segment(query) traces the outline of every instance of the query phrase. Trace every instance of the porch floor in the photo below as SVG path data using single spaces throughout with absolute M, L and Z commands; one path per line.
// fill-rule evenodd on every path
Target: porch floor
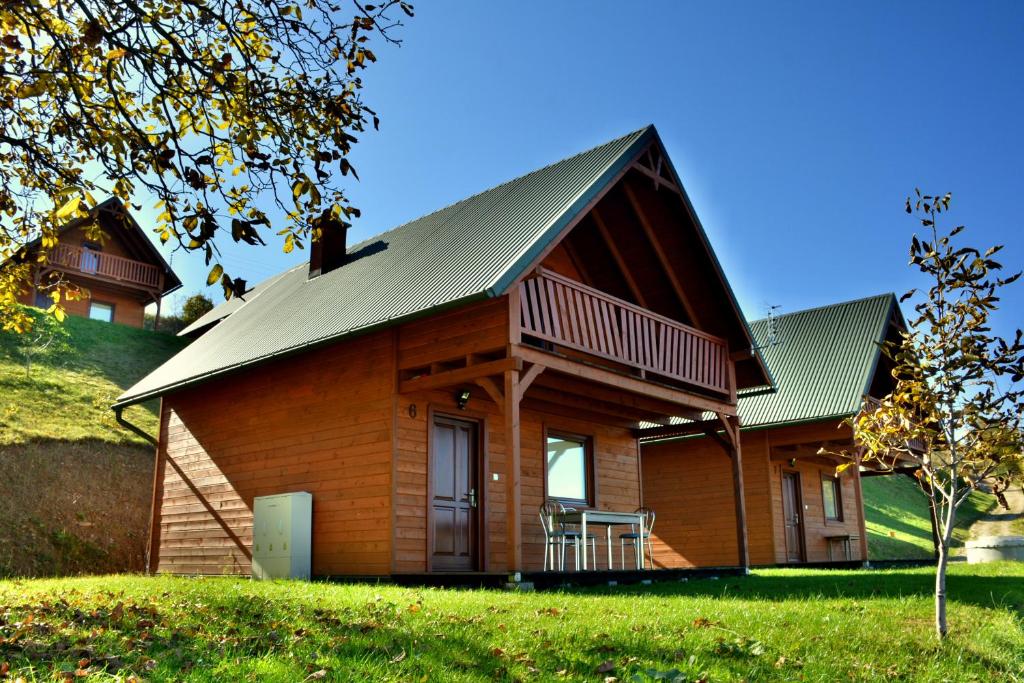
M 654 582 L 744 576 L 746 571 L 737 567 L 716 567 L 712 568 L 661 569 L 645 570 L 598 570 L 582 572 L 565 572 L 545 571 L 521 572 L 521 580 L 539 590 L 573 586 L 595 586 L 615 584 L 621 585 Z M 435 572 L 431 573 L 399 574 L 384 576 L 320 576 L 314 580 L 344 583 L 384 583 L 405 586 L 455 588 L 505 588 L 509 582 L 509 574 L 505 572 Z

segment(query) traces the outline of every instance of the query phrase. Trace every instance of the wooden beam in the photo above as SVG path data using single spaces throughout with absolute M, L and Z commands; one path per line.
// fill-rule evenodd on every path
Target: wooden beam
M 634 279 L 621 253 L 615 244 L 610 230 L 601 215 L 597 206 L 592 210 L 591 215 L 611 254 L 636 301 L 636 303 L 645 308 L 649 307 L 645 298 L 641 290 Z
M 718 417 L 724 429 L 729 446 L 727 450 L 732 466 L 735 513 L 737 528 L 738 558 L 740 566 L 746 569 L 750 567 L 748 538 L 745 505 L 745 496 L 739 422 L 737 417 L 719 414 Z
M 504 373 L 504 434 L 506 481 L 506 511 L 507 569 L 510 573 L 523 571 L 521 512 L 521 477 L 519 375 L 518 369 L 507 369 Z
M 656 172 L 638 163 L 631 167 L 646 176 L 650 178 L 654 181 L 656 190 L 663 186 L 682 196 L 681 189 L 671 181 L 666 179 Z M 659 165 L 660 167 L 660 158 Z
M 519 398 L 521 400 L 523 396 L 537 377 L 545 370 L 545 366 L 539 363 L 534 363 L 523 373 L 521 373 L 519 380 L 519 389 L 520 393 Z
M 469 382 L 474 382 L 477 378 L 497 375 L 510 370 L 518 371 L 522 366 L 522 360 L 515 358 L 503 358 L 497 360 L 421 376 L 401 381 L 399 388 L 400 393 L 404 393 L 441 388 Z
M 536 362 L 546 365 L 548 369 L 559 372 L 578 378 L 618 388 L 628 392 L 673 403 L 683 411 L 690 410 L 720 412 L 729 415 L 736 415 L 736 406 L 656 383 L 632 377 L 523 345 L 516 345 L 512 352 L 515 357 L 527 362 Z
M 553 402 L 532 397 L 527 395 L 524 400 L 522 409 L 552 415 L 626 429 L 632 430 L 636 427 L 637 422 L 621 415 L 612 415 L 568 405 L 563 402 Z
M 696 420 L 702 419 L 702 413 L 698 410 L 689 410 L 674 403 L 626 392 L 622 390 L 599 385 L 553 373 L 550 373 L 537 379 L 536 384 L 578 395 L 584 396 L 607 402 L 627 406 L 653 414 L 669 417 L 681 417 Z
M 866 523 L 865 510 L 863 500 L 862 485 L 860 473 L 860 465 L 862 458 L 862 449 L 858 449 L 856 455 L 855 464 L 852 470 L 852 474 L 854 482 L 858 522 L 860 557 L 861 561 L 865 563 L 868 561 L 868 549 Z
M 475 383 L 486 391 L 486 392 L 498 407 L 499 411 L 503 411 L 504 407 L 504 396 L 501 387 L 490 377 L 480 377 L 475 379 Z
M 700 420 L 677 424 L 643 428 L 634 430 L 634 437 L 641 439 L 648 439 L 665 438 L 700 435 L 707 436 L 709 431 L 718 430 L 719 424 L 717 419 L 706 421 Z
M 587 411 L 606 416 L 618 416 L 632 423 L 636 423 L 645 421 L 654 422 L 660 420 L 661 416 L 626 406 L 597 400 L 591 397 L 568 393 L 551 388 L 542 386 L 534 388 L 528 397 L 551 403 L 560 403 L 568 407 Z
M 639 221 L 643 230 L 656 254 L 659 262 L 667 276 L 677 297 L 690 319 L 690 323 L 696 327 L 699 323 L 698 319 L 668 257 L 662 248 L 655 231 L 628 180 L 621 184 L 632 209 Z

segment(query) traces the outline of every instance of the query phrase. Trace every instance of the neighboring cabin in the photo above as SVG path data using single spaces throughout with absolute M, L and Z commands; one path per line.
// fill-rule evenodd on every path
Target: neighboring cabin
M 253 497 L 296 491 L 313 494 L 313 573 L 317 575 L 378 575 L 454 571 L 510 572 L 542 568 L 543 540 L 537 509 L 548 496 L 595 509 L 632 511 L 647 501 L 639 445 L 643 424 L 693 419 L 722 443 L 716 462 L 727 483 L 721 505 L 738 510 L 730 535 L 736 540 L 727 564 L 747 565 L 736 413 L 737 392 L 771 389 L 769 377 L 723 273 L 654 128 L 649 127 L 464 200 L 346 250 L 344 245 L 315 245 L 310 266 L 290 270 L 202 318 L 187 334 L 201 334 L 194 343 L 119 397 L 118 407 L 162 397 L 150 570 L 179 573 L 250 573 Z M 701 513 L 722 520 L 717 509 Z
M 119 200 L 113 198 L 96 205 L 89 219 L 75 219 L 62 228 L 58 246 L 51 252 L 47 263 L 34 267 L 32 288 L 23 294 L 22 303 L 46 308 L 52 305 L 45 286 L 54 279 L 61 277 L 80 288 L 85 296 L 77 300 L 64 301 L 67 314 L 143 328 L 145 306 L 156 303 L 158 324 L 162 298 L 182 286 L 179 279 L 131 215 Z M 38 241 L 28 244 L 21 257 L 34 261 L 38 245 Z
M 801 311 L 750 324 L 776 385 L 776 392 L 739 398 L 746 512 L 751 564 L 762 565 L 868 559 L 861 477 L 856 466 L 835 475 L 840 458 L 818 454 L 819 449 L 856 452 L 851 429 L 841 422 L 859 411 L 864 395 L 879 398 L 889 393 L 893 384 L 890 361 L 881 353 L 880 342 L 897 339 L 905 324 L 894 295 L 884 295 Z M 644 502 L 658 512 L 653 551 L 658 567 L 720 566 L 733 564 L 736 550 L 731 532 L 735 525 L 727 464 L 712 438 L 688 436 L 643 443 Z M 664 427 L 663 435 L 679 428 Z

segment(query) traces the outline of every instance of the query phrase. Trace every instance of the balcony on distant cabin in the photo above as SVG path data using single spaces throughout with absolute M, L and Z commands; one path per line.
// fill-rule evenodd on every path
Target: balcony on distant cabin
M 590 364 L 625 372 L 643 379 L 673 385 L 723 398 L 734 395 L 734 380 L 730 372 L 728 344 L 725 340 L 663 316 L 544 268 L 539 268 L 536 274 L 519 284 L 520 311 L 519 322 L 523 343 Z
M 98 280 L 149 290 L 162 290 L 164 282 L 161 269 L 152 264 L 123 257 L 82 246 L 60 244 L 50 253 L 49 260 L 51 265 L 65 270 L 69 273 L 79 273 Z

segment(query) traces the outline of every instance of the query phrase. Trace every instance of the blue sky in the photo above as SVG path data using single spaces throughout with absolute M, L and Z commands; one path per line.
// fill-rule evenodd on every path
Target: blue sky
M 1014 269 L 1024 264 L 1024 232 L 1016 202 L 1024 189 L 1024 90 L 1019 69 L 1024 65 L 1024 3 L 773 3 L 449 2 L 422 0 L 399 35 L 403 47 L 374 46 L 380 61 L 366 73 L 368 102 L 382 114 L 381 131 L 365 135 L 352 157 L 362 179 L 350 192 L 363 214 L 351 237 L 357 241 L 501 182 L 650 123 L 656 124 L 748 318 L 762 317 L 769 303 L 786 312 L 887 291 L 901 292 L 919 282 L 907 265 L 907 247 L 916 223 L 901 210 L 913 188 L 954 194 L 953 221 L 967 224 L 966 241 L 981 247 L 1004 242 L 1003 263 Z M 255 282 L 299 261 L 306 252 L 286 256 L 274 245 L 265 249 L 226 249 L 229 268 Z M 1024 320 L 1024 284 L 1018 284 L 1006 298 L 996 328 L 1007 335 Z M 201 288 L 205 273 L 200 255 L 175 254 L 174 266 L 186 278 L 186 294 Z

